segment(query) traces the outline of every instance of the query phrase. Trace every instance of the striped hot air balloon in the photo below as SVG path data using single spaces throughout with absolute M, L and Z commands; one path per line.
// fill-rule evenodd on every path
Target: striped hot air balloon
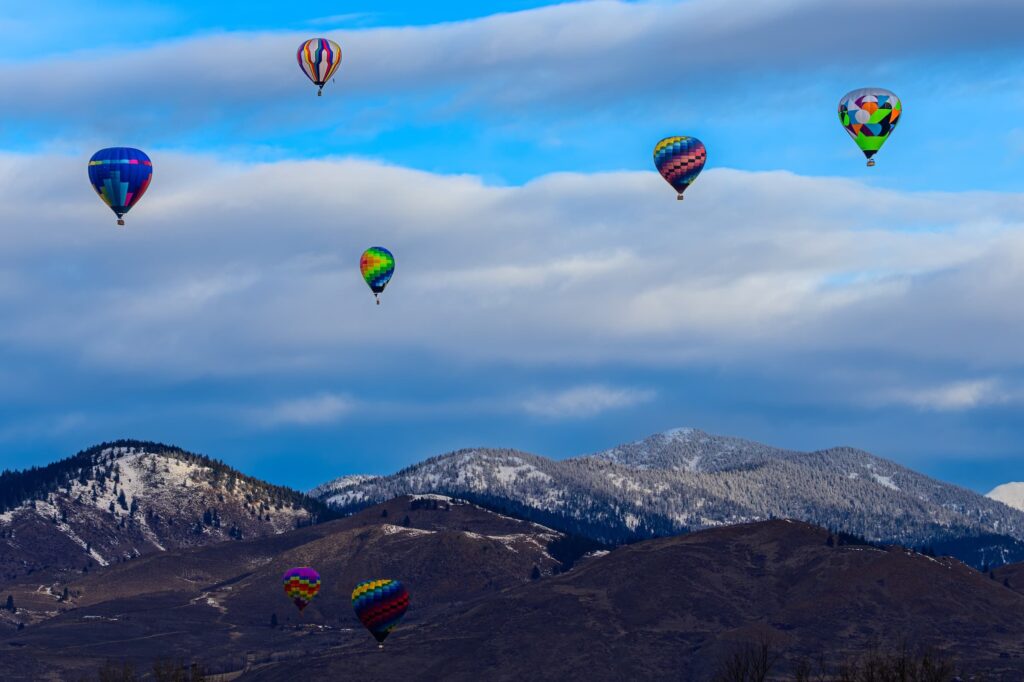
M 701 141 L 692 137 L 675 136 L 665 138 L 658 142 L 654 150 L 654 161 L 657 169 L 664 178 L 676 191 L 678 200 L 684 199 L 683 194 L 701 172 L 705 164 L 707 155 L 705 147 Z
M 310 603 L 320 590 L 321 580 L 317 571 L 309 567 L 299 567 L 288 570 L 282 577 L 285 594 L 291 599 L 301 613 L 304 609 Z
M 322 95 L 323 86 L 334 76 L 342 61 L 342 54 L 340 46 L 332 40 L 321 38 L 306 40 L 299 48 L 297 52 L 297 60 L 300 67 L 305 74 L 318 88 L 318 96 Z
M 362 623 L 378 641 L 379 647 L 383 649 L 383 642 L 404 617 L 409 605 L 409 593 L 400 581 L 389 579 L 378 579 L 359 583 L 352 592 L 352 605 L 357 616 Z

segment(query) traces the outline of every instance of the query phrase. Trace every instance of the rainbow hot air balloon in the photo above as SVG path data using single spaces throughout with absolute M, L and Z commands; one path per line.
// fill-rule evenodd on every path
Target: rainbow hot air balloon
M 665 138 L 658 142 L 654 150 L 654 161 L 658 170 L 665 179 L 677 192 L 677 199 L 682 200 L 685 191 L 701 172 L 705 164 L 707 155 L 705 147 L 701 141 L 692 137 L 675 136 Z
M 395 266 L 395 260 L 393 254 L 387 249 L 383 247 L 371 247 L 364 252 L 360 259 L 360 269 L 364 279 L 374 294 L 378 305 L 380 304 L 379 294 L 382 293 L 394 274 Z
M 340 45 L 328 39 L 318 38 L 305 41 L 299 48 L 297 52 L 297 60 L 300 67 L 309 79 L 319 88 L 317 94 L 321 97 L 323 87 L 334 75 L 343 60 Z
M 123 226 L 124 222 L 123 217 L 141 198 L 148 188 L 152 178 L 152 163 L 148 156 L 140 150 L 126 147 L 116 147 L 99 150 L 91 157 L 88 167 L 89 180 L 100 197 L 117 215 L 117 224 Z
M 288 570 L 283 576 L 284 591 L 297 607 L 301 613 L 317 594 L 320 590 L 321 580 L 317 571 L 308 567 L 299 567 Z
M 356 615 L 362 623 L 378 641 L 379 648 L 383 648 L 383 642 L 394 628 L 400 623 L 409 606 L 409 594 L 405 587 L 397 580 L 379 579 L 359 583 L 352 592 L 352 602 Z
M 902 105 L 898 97 L 890 91 L 879 88 L 864 88 L 849 92 L 840 100 L 838 112 L 841 123 L 867 158 L 869 167 L 875 165 L 874 156 L 886 142 L 898 123 L 902 113 Z

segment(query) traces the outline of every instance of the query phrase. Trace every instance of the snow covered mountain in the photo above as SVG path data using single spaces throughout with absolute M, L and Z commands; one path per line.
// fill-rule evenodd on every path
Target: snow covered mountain
M 997 487 L 988 493 L 986 497 L 1003 503 L 1015 509 L 1024 511 L 1024 483 L 1020 482 L 1011 482 Z
M 390 476 L 358 479 L 350 477 L 318 489 L 318 497 L 343 513 L 399 495 L 436 492 L 465 498 L 522 515 L 545 525 L 612 544 L 704 528 L 776 518 L 793 518 L 858 535 L 872 541 L 916 546 L 940 544 L 955 548 L 965 538 L 986 538 L 984 543 L 973 542 L 963 559 L 978 566 L 996 556 L 1000 561 L 1024 559 L 1024 513 L 970 491 L 931 479 L 892 462 L 849 447 L 807 453 L 784 450 L 736 438 L 711 435 L 695 429 L 677 429 L 593 455 L 558 461 L 517 451 L 485 449 L 464 450 L 429 459 Z
M 40 571 L 85 570 L 131 559 L 147 553 L 280 533 L 312 522 L 330 511 L 306 495 L 250 478 L 214 460 L 160 444 L 131 441 L 100 445 L 46 467 L 0 474 L 0 577 L 10 579 Z

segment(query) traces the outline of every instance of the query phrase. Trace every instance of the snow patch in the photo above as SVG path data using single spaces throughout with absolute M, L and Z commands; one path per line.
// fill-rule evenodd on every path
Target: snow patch
M 464 501 L 453 498 L 445 495 L 435 494 L 417 494 L 410 496 L 412 500 L 432 500 L 442 502 L 447 502 L 453 504 L 464 504 Z
M 380 526 L 386 535 L 405 534 L 416 536 L 430 535 L 436 533 L 436 531 L 421 529 L 409 528 L 387 524 Z
M 900 489 L 893 481 L 891 477 L 879 475 L 879 474 L 872 473 L 872 478 L 878 483 L 883 486 L 892 490 L 899 491 Z
M 1024 482 L 1011 482 L 999 486 L 989 492 L 986 496 L 990 499 L 1000 502 L 1012 508 L 1019 510 L 1024 511 Z

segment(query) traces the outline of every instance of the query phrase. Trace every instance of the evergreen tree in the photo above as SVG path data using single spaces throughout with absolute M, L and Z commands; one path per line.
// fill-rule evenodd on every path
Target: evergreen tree
M 541 578 L 541 573 L 539 567 L 534 564 L 531 575 L 531 580 L 537 580 Z
M 410 527 L 411 523 L 411 519 L 407 514 L 403 519 L 401 525 L 404 527 Z
M 13 595 L 8 595 L 6 602 L 5 609 L 13 613 L 16 609 L 14 603 Z
M 278 618 L 276 614 L 277 613 L 273 613 L 270 620 L 270 625 L 273 629 L 274 628 L 278 627 Z

